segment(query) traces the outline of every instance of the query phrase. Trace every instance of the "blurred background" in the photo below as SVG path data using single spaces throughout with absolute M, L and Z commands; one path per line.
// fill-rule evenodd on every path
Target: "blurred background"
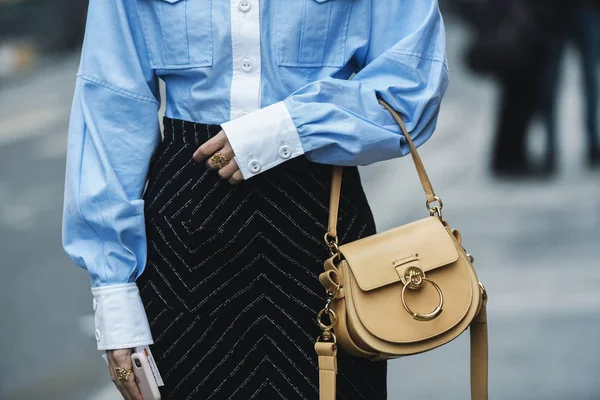
M 490 399 L 600 400 L 600 150 L 598 126 L 598 105 L 600 50 L 600 1 L 589 0 L 439 0 L 446 18 L 451 82 L 442 107 L 437 132 L 421 151 L 438 194 L 444 200 L 444 216 L 463 233 L 465 248 L 475 256 L 478 275 L 489 291 Z M 67 128 L 87 4 L 86 0 L 0 0 L 0 159 L 0 399 L 118 400 L 109 382 L 105 364 L 95 348 L 91 295 L 87 273 L 75 267 L 61 248 L 61 219 Z M 469 399 L 469 343 L 467 334 L 440 350 L 391 362 L 389 376 L 389 399 Z M 362 168 L 362 175 L 380 230 L 425 216 L 424 200 L 411 161 L 405 158 Z

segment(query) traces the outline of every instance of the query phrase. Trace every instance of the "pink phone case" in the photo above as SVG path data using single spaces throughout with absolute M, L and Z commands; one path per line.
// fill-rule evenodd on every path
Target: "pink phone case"
M 147 359 L 145 355 L 141 353 L 133 353 L 131 356 L 134 372 L 136 379 L 144 400 L 161 400 L 161 395 L 157 384 Z

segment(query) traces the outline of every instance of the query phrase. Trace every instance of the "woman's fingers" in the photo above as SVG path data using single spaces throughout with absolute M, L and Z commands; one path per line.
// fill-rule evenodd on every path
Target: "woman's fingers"
M 132 373 L 129 377 L 128 381 L 124 382 L 123 385 L 125 391 L 131 400 L 143 400 L 143 398 L 140 390 L 137 384 L 135 377 L 136 376 Z M 130 365 L 129 369 L 130 367 L 131 369 L 131 363 Z
M 218 170 L 218 174 L 221 179 L 225 179 L 232 184 L 237 184 L 241 182 L 243 178 L 236 161 L 234 160 L 235 155 L 231 146 L 223 130 L 221 132 L 198 148 L 194 154 L 193 159 L 198 162 L 207 159 L 206 162 L 207 167 L 214 170 Z M 229 161 L 226 165 L 219 169 L 215 164 L 211 157 L 217 152 L 227 159 Z
M 218 134 L 210 139 L 199 147 L 193 154 L 193 158 L 196 162 L 200 162 L 205 159 L 211 156 L 216 152 L 223 148 L 227 142 L 227 138 L 224 131 L 221 130 Z
M 141 393 L 135 379 L 133 372 L 129 375 L 127 382 L 119 380 L 117 373 L 117 368 L 123 368 L 127 370 L 132 370 L 132 363 L 131 359 L 132 349 L 122 349 L 120 350 L 111 350 L 106 352 L 109 363 L 109 370 L 111 379 L 125 400 L 143 400 Z
M 235 160 L 232 160 L 224 167 L 218 170 L 218 175 L 219 175 L 221 179 L 229 179 L 233 176 L 235 172 L 239 171 L 239 168 Z
M 226 141 L 223 146 L 216 151 L 226 158 L 228 161 L 229 159 L 229 166 L 232 162 L 236 161 L 234 159 L 234 153 L 232 148 L 229 142 L 227 141 Z M 208 158 L 207 162 L 207 166 L 211 169 L 217 169 L 217 168 L 212 159 L 213 158 Z
M 232 184 L 240 184 L 243 179 L 243 177 L 241 171 L 238 169 L 228 180 L 229 183 Z

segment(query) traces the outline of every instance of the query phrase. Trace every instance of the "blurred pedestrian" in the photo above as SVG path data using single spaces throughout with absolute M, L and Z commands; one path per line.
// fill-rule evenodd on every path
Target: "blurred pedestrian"
M 111 376 L 125 399 L 141 398 L 131 371 L 131 348 L 151 344 L 164 379 L 163 398 L 182 399 L 316 398 L 320 389 L 314 341 L 320 331 L 314 319 L 325 298 L 318 276 L 329 253 L 322 238 L 326 230 L 332 165 L 346 165 L 337 228 L 345 242 L 375 233 L 374 221 L 355 166 L 406 155 L 410 151 L 395 120 L 378 102 L 379 95 L 402 114 L 417 145 L 428 139 L 435 128 L 439 107 L 448 83 L 443 22 L 436 0 L 270 1 L 91 0 L 69 131 L 62 244 L 75 263 L 89 271 L 95 303 L 97 348 L 107 351 Z M 386 363 L 352 357 L 340 350 L 338 381 L 339 399 L 386 399 Z M 160 104 L 158 80 L 166 82 L 166 112 L 162 142 L 157 115 Z
M 548 159 L 540 166 L 536 166 L 529 157 L 526 144 L 527 133 L 533 118 L 540 110 L 541 85 L 545 83 L 542 77 L 547 55 L 564 34 L 566 25 L 563 15 L 565 11 L 565 4 L 558 0 L 480 0 L 479 5 L 482 12 L 475 39 L 468 52 L 468 63 L 474 71 L 493 75 L 500 84 L 501 92 L 495 136 L 493 144 L 491 167 L 494 174 L 501 177 L 545 176 L 552 173 L 556 167 L 552 159 Z
M 600 0 L 576 0 L 564 6 L 564 18 L 568 22 L 567 35 L 553 46 L 547 57 L 545 77 L 545 84 L 542 88 L 542 103 L 543 119 L 546 126 L 548 145 L 546 158 L 554 162 L 557 157 L 557 129 L 556 106 L 560 66 L 567 43 L 573 43 L 580 56 L 582 71 L 582 92 L 584 96 L 585 109 L 586 159 L 589 167 L 600 167 L 600 159 L 599 100 L 600 92 Z

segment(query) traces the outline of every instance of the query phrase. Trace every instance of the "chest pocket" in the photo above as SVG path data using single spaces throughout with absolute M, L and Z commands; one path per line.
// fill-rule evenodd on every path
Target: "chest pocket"
M 346 40 L 351 11 L 354 0 L 275 0 L 275 33 L 278 65 L 293 67 L 342 67 L 345 63 Z
M 211 66 L 213 61 L 212 14 L 212 0 L 136 0 L 138 12 L 149 51 L 152 67 L 156 69 L 172 69 Z

